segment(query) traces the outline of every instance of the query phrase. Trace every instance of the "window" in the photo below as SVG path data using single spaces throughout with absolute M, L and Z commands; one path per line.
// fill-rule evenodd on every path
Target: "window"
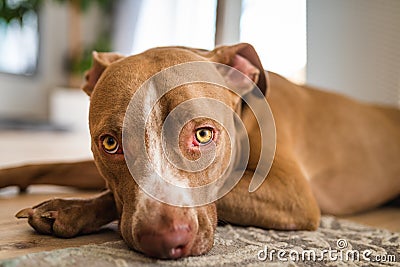
M 0 19 L 0 71 L 3 72 L 17 74 L 23 74 L 28 75 L 34 73 L 37 62 L 39 45 L 38 22 L 37 15 L 34 11 L 26 13 L 23 17 L 23 21 L 22 26 L 17 20 L 13 20 L 8 23 Z
M 242 5 L 242 9 L 240 33 L 240 41 L 251 43 L 256 48 L 265 69 L 276 72 L 293 80 L 301 83 L 305 81 L 305 70 L 307 58 L 306 49 L 306 0 L 243 0 Z
M 216 0 L 171 0 L 167 1 L 163 0 L 147 0 L 142 2 L 136 27 L 134 41 L 133 39 L 132 53 L 137 53 L 156 46 L 163 46 L 176 45 L 210 49 L 214 47 L 215 24 L 216 10 Z
M 217 14 L 220 18 L 224 17 L 230 23 L 220 26 L 219 32 L 235 33 L 223 36 L 235 36 L 235 40 L 222 38 L 222 43 L 247 42 L 254 45 L 266 69 L 276 72 L 300 83 L 305 82 L 306 50 L 306 0 L 244 0 L 240 1 L 224 1 L 224 12 Z M 141 2 L 133 40 L 131 53 L 138 53 L 155 46 L 179 45 L 209 49 L 214 49 L 215 41 L 217 0 L 204 0 L 200 1 L 194 0 L 147 0 Z M 230 12 L 236 8 L 240 11 L 240 2 L 241 7 L 240 29 L 232 20 L 239 20 L 239 16 L 233 16 Z

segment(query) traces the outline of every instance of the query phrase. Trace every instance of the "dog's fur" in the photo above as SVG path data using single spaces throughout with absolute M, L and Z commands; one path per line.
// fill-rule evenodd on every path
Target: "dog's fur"
M 320 212 L 338 215 L 353 213 L 375 207 L 397 197 L 400 192 L 400 109 L 360 103 L 337 94 L 320 91 L 310 87 L 297 85 L 274 73 L 264 71 L 260 61 L 252 46 L 246 43 L 230 46 L 223 46 L 210 51 L 179 47 L 155 48 L 134 56 L 126 57 L 113 53 L 94 53 L 92 67 L 86 76 L 87 81 L 83 88 L 91 100 L 89 120 L 95 166 L 92 162 L 65 164 L 34 165 L 0 171 L 0 187 L 16 185 L 23 189 L 32 184 L 56 184 L 76 186 L 82 188 L 108 188 L 102 194 L 91 199 L 51 200 L 21 211 L 16 216 L 20 218 L 28 218 L 29 224 L 39 232 L 64 237 L 70 237 L 95 231 L 103 225 L 118 218 L 122 237 L 129 246 L 150 256 L 162 258 L 175 258 L 206 253 L 212 247 L 217 218 L 234 224 L 257 226 L 261 228 L 311 230 L 318 228 Z M 174 207 L 157 201 L 141 191 L 129 173 L 122 150 L 115 154 L 107 154 L 102 147 L 101 140 L 105 134 L 111 135 L 121 143 L 122 125 L 126 108 L 133 94 L 143 82 L 161 70 L 177 64 L 192 61 L 210 61 L 229 65 L 241 71 L 256 83 L 266 96 L 276 123 L 277 139 L 275 158 L 267 178 L 258 191 L 248 193 L 250 178 L 258 162 L 260 150 L 260 133 L 254 115 L 238 96 L 225 90 L 208 85 L 184 85 L 166 94 L 158 104 L 158 115 L 154 115 L 147 127 L 149 148 L 158 153 L 156 144 L 163 118 L 175 107 L 185 100 L 197 97 L 207 97 L 216 99 L 237 110 L 247 129 L 250 139 L 250 159 L 244 176 L 233 190 L 215 203 L 193 208 Z M 198 125 L 211 124 L 217 133 L 216 147 L 218 164 L 226 165 L 227 133 L 212 121 L 195 121 L 185 126 L 180 136 L 181 151 L 188 158 L 195 157 L 198 151 L 185 145 Z M 167 170 L 172 177 L 184 179 L 191 185 L 197 185 L 207 177 L 211 180 L 216 173 L 189 174 L 176 170 Z

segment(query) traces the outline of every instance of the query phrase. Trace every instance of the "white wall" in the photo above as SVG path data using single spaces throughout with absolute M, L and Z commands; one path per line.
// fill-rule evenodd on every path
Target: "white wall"
M 308 40 L 307 51 L 307 83 L 327 88 L 365 101 L 383 103 L 400 106 L 400 0 L 307 0 L 307 36 Z

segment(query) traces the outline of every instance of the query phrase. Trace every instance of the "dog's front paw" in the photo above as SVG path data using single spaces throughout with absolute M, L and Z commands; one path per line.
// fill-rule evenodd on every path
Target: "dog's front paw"
M 28 222 L 38 233 L 53 235 L 66 238 L 73 237 L 82 233 L 87 233 L 91 231 L 87 226 L 87 222 L 91 220 L 91 213 L 87 206 L 87 200 L 71 199 L 51 199 L 33 207 L 24 209 L 18 212 L 15 216 L 20 219 L 23 218 L 28 218 Z

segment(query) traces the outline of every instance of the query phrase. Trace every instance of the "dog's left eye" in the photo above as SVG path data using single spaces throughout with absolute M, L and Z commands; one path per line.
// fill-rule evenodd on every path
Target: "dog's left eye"
M 208 128 L 199 128 L 201 129 L 197 129 L 195 135 L 196 140 L 202 145 L 208 144 L 212 139 L 213 137 L 213 133 L 212 129 Z
M 119 148 L 119 145 L 117 141 L 114 137 L 110 135 L 107 135 L 103 137 L 102 142 L 103 149 L 108 153 L 111 154 L 113 154 L 117 152 Z

